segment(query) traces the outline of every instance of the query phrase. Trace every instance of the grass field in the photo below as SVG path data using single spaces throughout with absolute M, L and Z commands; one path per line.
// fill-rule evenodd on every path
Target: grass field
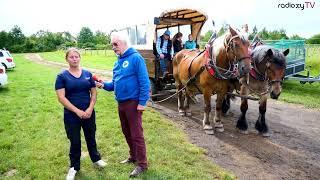
M 115 60 L 116 62 L 116 57 L 113 51 L 111 50 L 105 50 L 107 51 L 102 50 L 99 50 L 95 51 L 82 51 L 81 54 L 81 62 L 82 66 L 91 68 L 100 69 L 112 70 Z M 57 62 L 66 63 L 65 60 L 64 55 L 65 57 L 65 52 L 63 51 L 57 51 L 55 52 L 49 52 L 39 53 L 44 59 Z
M 68 169 L 69 163 L 68 157 L 69 143 L 65 133 L 63 122 L 63 109 L 56 99 L 54 88 L 55 77 L 60 70 L 32 63 L 24 59 L 23 55 L 18 54 L 13 56 L 17 65 L 16 69 L 8 72 L 10 82 L 8 87 L 0 90 L 0 112 L 1 116 L 0 127 L 0 179 L 8 178 L 13 179 L 64 179 Z M 189 143 L 186 136 L 178 126 L 164 118 L 156 111 L 149 109 L 144 113 L 144 128 L 147 146 L 147 150 L 150 167 L 147 173 L 139 178 L 144 179 L 233 179 L 233 175 L 213 164 L 204 156 L 204 150 Z M 108 166 L 102 170 L 97 170 L 93 168 L 84 143 L 84 138 L 82 138 L 83 155 L 81 162 L 81 170 L 77 178 L 84 179 L 128 179 L 128 175 L 133 168 L 133 165 L 121 165 L 117 162 L 126 158 L 128 149 L 120 129 L 116 105 L 113 94 L 99 90 L 97 103 L 95 108 L 97 115 L 97 140 L 98 148 L 103 158 L 108 162 Z M 7 177 L 10 171 L 13 176 Z
M 280 100 L 283 101 L 291 103 L 301 104 L 309 108 L 320 108 L 320 82 L 315 82 L 311 84 L 307 83 L 303 85 L 299 83 L 301 82 L 295 81 L 285 81 L 283 85 L 283 91 L 280 97 Z M 306 66 L 311 66 L 310 76 L 318 76 L 320 72 L 320 54 L 314 54 L 314 55 L 306 57 Z

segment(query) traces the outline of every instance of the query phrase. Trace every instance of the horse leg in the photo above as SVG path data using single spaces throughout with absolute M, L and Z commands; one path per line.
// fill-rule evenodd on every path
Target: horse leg
M 248 100 L 243 98 L 241 100 L 241 107 L 240 105 L 241 114 L 239 118 L 238 119 L 236 127 L 239 129 L 242 134 L 248 134 L 248 126 L 246 118 L 246 113 L 248 109 Z M 246 87 L 245 86 L 241 86 L 240 94 L 243 95 L 247 95 L 248 93 L 248 91 Z
M 225 94 L 221 93 L 217 93 L 216 105 L 216 109 L 213 123 L 215 128 L 218 132 L 223 132 L 224 130 L 224 129 L 223 125 L 221 121 L 222 109 L 222 103 L 225 96 Z
M 183 94 L 184 93 L 180 92 L 178 94 L 178 110 L 180 115 L 183 116 L 185 115 L 185 111 L 182 105 L 182 100 Z M 176 81 L 176 83 L 177 91 L 178 91 L 183 88 L 183 85 L 180 83 Z
M 230 108 L 230 95 L 228 95 L 223 99 L 222 106 L 222 111 L 223 115 L 227 115 L 228 112 Z
M 259 116 L 257 121 L 256 122 L 255 127 L 259 132 L 260 133 L 265 137 L 269 137 L 270 136 L 268 127 L 266 123 L 265 115 L 267 106 L 267 95 L 263 95 L 260 100 L 259 105 Z
M 190 104 L 190 100 L 191 98 L 188 92 L 187 90 L 184 101 L 184 105 L 186 116 L 191 116 Z
M 241 109 L 241 114 L 239 118 L 238 119 L 236 127 L 239 129 L 242 134 L 248 134 L 248 126 L 246 118 L 246 114 L 248 107 L 248 100 L 246 99 L 242 99 L 241 102 L 240 111 Z
M 203 130 L 204 128 L 206 134 L 210 134 L 210 135 L 214 134 L 214 132 L 213 128 L 210 124 L 209 117 L 210 119 L 211 105 L 211 96 L 212 92 L 205 89 L 203 93 L 205 106 L 204 109 L 203 127 Z

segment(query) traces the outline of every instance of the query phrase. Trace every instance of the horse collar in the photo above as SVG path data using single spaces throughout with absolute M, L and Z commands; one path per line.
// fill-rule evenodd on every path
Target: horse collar
M 266 78 L 258 72 L 257 72 L 256 68 L 251 68 L 250 72 L 248 73 L 255 79 L 261 81 L 265 81 Z
M 253 69 L 252 67 L 249 74 L 255 79 L 261 81 L 265 81 L 267 79 L 265 74 L 265 77 L 259 70 L 257 66 L 257 65 L 256 61 L 253 61 Z

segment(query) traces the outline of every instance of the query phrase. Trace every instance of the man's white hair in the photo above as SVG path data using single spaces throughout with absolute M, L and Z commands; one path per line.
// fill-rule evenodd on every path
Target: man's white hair
M 121 31 L 123 32 L 112 32 L 111 37 L 111 41 L 115 38 L 116 38 L 125 43 L 125 45 L 126 43 L 129 48 L 130 44 L 130 43 L 128 35 L 126 31 Z

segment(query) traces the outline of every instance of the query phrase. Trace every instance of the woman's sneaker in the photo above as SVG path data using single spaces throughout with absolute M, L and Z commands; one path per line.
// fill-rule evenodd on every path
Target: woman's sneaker
M 98 160 L 100 161 L 94 162 L 94 164 L 95 166 L 101 168 L 105 167 L 107 164 L 107 163 L 102 160 Z
M 75 169 L 74 171 L 74 167 L 71 167 L 68 172 L 67 177 L 66 175 L 66 180 L 74 180 L 75 178 L 75 176 L 77 172 Z

